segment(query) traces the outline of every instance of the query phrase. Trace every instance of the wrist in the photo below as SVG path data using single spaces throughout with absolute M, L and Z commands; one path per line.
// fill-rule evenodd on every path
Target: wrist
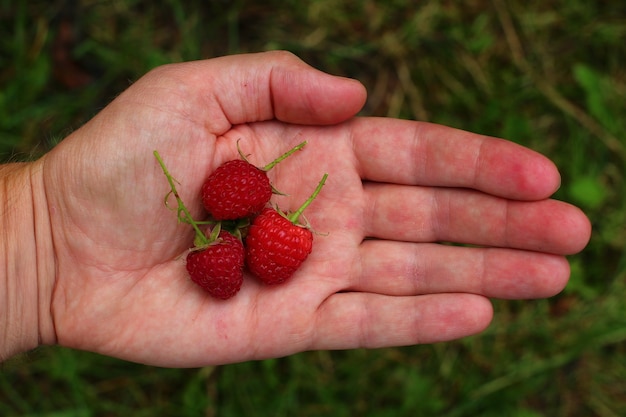
M 50 303 L 54 280 L 54 260 L 49 217 L 42 177 L 43 159 L 32 163 L 17 163 L 0 166 L 0 225 L 2 232 L 0 243 L 0 329 L 0 362 L 13 355 L 30 350 L 41 344 L 55 343 L 54 327 L 50 311 Z

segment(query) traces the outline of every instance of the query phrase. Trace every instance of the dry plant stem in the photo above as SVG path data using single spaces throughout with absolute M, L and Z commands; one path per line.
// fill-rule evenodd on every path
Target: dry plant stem
M 571 117 L 593 135 L 599 138 L 605 145 L 609 149 L 623 159 L 626 159 L 626 149 L 619 139 L 605 129 L 602 125 L 589 115 L 566 98 L 550 84 L 546 82 L 544 77 L 543 77 L 535 71 L 526 58 L 521 42 L 514 25 L 513 20 L 503 0 L 492 0 L 502 26 L 514 62 L 520 71 L 530 76 L 538 90 L 555 106 L 563 112 Z

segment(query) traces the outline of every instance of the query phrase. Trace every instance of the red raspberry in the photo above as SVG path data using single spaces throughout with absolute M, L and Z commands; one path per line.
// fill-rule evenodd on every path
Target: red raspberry
M 239 153 L 242 159 L 229 161 L 221 165 L 207 178 L 202 187 L 201 196 L 204 207 L 215 220 L 233 220 L 251 216 L 261 211 L 268 204 L 274 190 L 266 173 L 280 162 L 305 146 L 307 142 L 302 142 L 276 159 L 266 166 L 259 168 L 249 163 L 239 148 Z
M 313 193 L 298 210 L 288 215 L 271 208 L 264 208 L 251 225 L 246 239 L 247 249 L 243 245 L 242 240 L 222 228 L 222 221 L 195 221 L 180 197 L 175 185 L 176 181 L 169 172 L 157 151 L 153 152 L 165 175 L 170 186 L 170 191 L 165 198 L 172 196 L 176 199 L 178 220 L 192 226 L 195 231 L 194 247 L 187 257 L 186 268 L 192 280 L 216 298 L 226 299 L 233 297 L 240 289 L 243 282 L 243 270 L 246 259 L 251 272 L 268 284 L 275 284 L 288 280 L 312 251 L 313 233 L 307 228 L 297 224 L 298 218 L 317 196 L 324 185 L 329 174 L 325 174 Z M 264 170 L 268 169 L 297 150 L 303 148 L 305 141 L 271 163 L 262 170 L 250 165 L 247 161 L 232 161 L 223 165 L 225 172 L 230 175 L 215 174 L 215 178 L 221 178 L 226 184 L 243 171 L 248 171 L 247 179 L 239 179 L 239 183 L 246 185 L 250 183 L 251 172 L 258 176 L 257 170 L 266 178 Z M 211 190 L 231 187 L 235 189 L 234 194 L 242 194 L 235 179 L 234 184 L 207 187 Z M 208 235 L 199 228 L 200 224 L 214 224 Z M 246 216 L 261 209 L 256 204 L 252 210 L 249 203 Z M 240 201 L 225 210 L 229 213 L 241 205 Z M 240 236 L 241 230 L 240 226 L 236 226 L 235 235 Z M 273 189 L 270 184 L 270 196 Z M 236 215 L 234 219 L 244 216 Z M 235 166 L 244 168 L 228 168 Z M 263 205 L 267 204 L 268 197 Z
M 203 205 L 212 217 L 217 220 L 232 220 L 249 216 L 262 210 L 269 201 L 272 195 L 272 188 L 266 172 L 243 160 L 232 160 L 221 165 L 208 177 L 202 187 L 202 197 Z
M 324 185 L 328 175 L 325 174 L 311 196 L 294 212 L 288 215 L 271 208 L 265 208 L 253 221 L 249 229 L 246 239 L 246 263 L 250 271 L 260 279 L 267 284 L 275 284 L 282 283 L 293 275 L 312 251 L 313 235 L 309 228 L 297 224 L 298 219 L 319 193 Z
M 175 185 L 176 181 L 170 174 L 158 152 L 154 150 L 154 154 L 166 177 L 170 186 L 170 191 L 167 195 L 166 200 L 170 195 L 174 196 L 177 202 L 177 212 L 178 220 L 192 226 L 195 231 L 194 246 L 187 256 L 186 261 L 186 268 L 190 276 L 191 280 L 206 290 L 212 296 L 223 299 L 227 299 L 235 295 L 241 288 L 243 281 L 243 272 L 245 251 L 241 239 L 222 229 L 221 221 L 216 223 L 208 235 L 200 229 L 199 225 L 206 222 L 198 222 L 193 219 L 189 211 L 181 199 Z
M 291 277 L 312 251 L 313 234 L 309 229 L 296 225 L 272 208 L 265 208 L 252 222 L 246 240 L 246 263 L 251 272 L 267 284 L 276 284 L 281 283 Z
M 186 268 L 192 280 L 214 297 L 222 299 L 227 299 L 235 295 L 241 288 L 243 281 L 243 272 L 245 251 L 242 243 L 238 238 L 223 230 L 219 234 L 219 238 L 202 249 L 192 250 L 188 255 L 186 261 Z

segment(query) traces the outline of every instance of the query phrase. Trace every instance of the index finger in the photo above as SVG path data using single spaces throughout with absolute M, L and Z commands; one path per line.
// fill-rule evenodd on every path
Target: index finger
M 364 118 L 355 120 L 352 132 L 355 152 L 359 165 L 361 177 L 371 181 L 413 185 L 471 188 L 502 197 L 519 200 L 538 200 L 547 198 L 557 190 L 560 184 L 560 175 L 555 165 L 547 158 L 539 153 L 509 141 L 481 135 L 430 123 L 378 118 Z

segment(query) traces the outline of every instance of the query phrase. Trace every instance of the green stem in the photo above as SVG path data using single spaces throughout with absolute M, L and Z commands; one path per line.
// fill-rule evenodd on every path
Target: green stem
M 307 143 L 307 141 L 304 141 L 282 155 L 280 156 L 276 159 L 262 168 L 260 168 L 264 171 L 268 171 L 274 167 L 276 165 L 293 154 L 294 153 L 302 149 Z
M 291 222 L 295 224 L 300 216 L 304 211 L 313 201 L 317 197 L 324 185 L 329 174 L 325 173 L 314 191 L 308 199 L 294 212 L 290 215 L 288 217 Z
M 190 213 L 180 197 L 176 188 L 174 179 L 166 167 L 159 153 L 155 150 L 153 153 L 167 179 L 171 189 L 170 193 L 175 196 L 178 205 L 177 214 L 179 220 L 189 224 L 192 226 L 196 233 L 196 241 L 199 240 L 203 244 L 209 244 L 209 241 L 204 233 L 200 229 L 197 224 L 193 219 Z M 180 215 L 182 211 L 183 216 Z

